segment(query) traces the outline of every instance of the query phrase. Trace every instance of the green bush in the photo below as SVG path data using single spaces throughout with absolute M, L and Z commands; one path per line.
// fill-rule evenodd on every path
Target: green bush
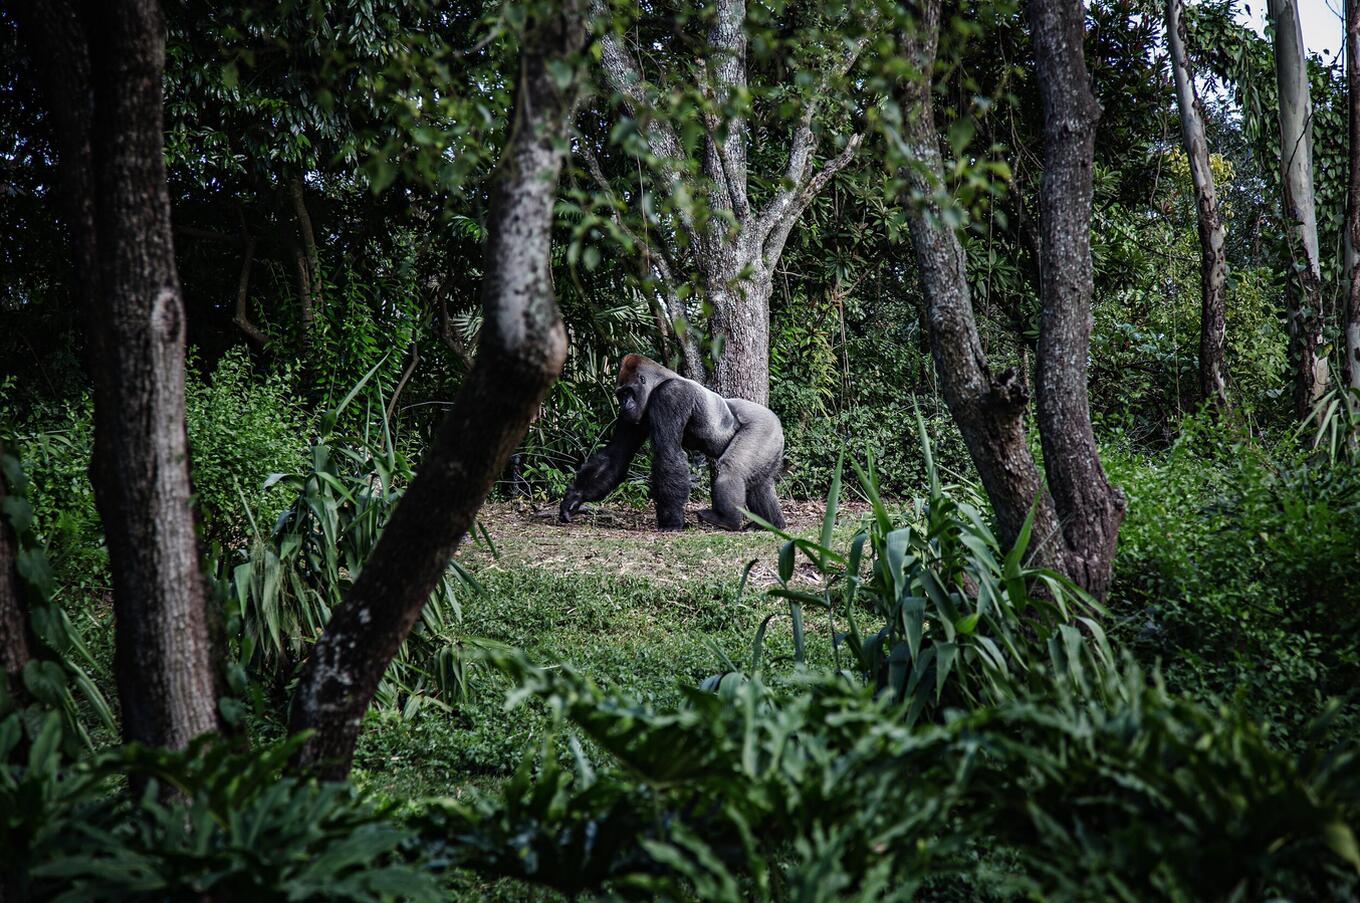
M 229 623 L 239 634 L 239 659 L 263 682 L 283 697 L 298 665 L 305 657 L 371 554 L 412 476 L 409 463 L 397 452 L 381 421 L 373 426 L 384 438 L 347 440 L 328 431 L 363 386 L 361 382 L 337 408 L 322 417 L 323 434 L 307 449 L 307 465 L 292 472 L 271 474 L 260 490 L 260 515 L 250 521 L 250 540 L 229 555 L 230 569 L 221 576 L 221 591 L 228 601 Z M 377 691 L 374 705 L 386 709 L 401 708 L 408 717 L 425 704 L 442 705 L 461 696 L 466 686 L 458 627 L 462 615 L 456 595 L 461 583 L 475 585 L 458 564 L 454 562 L 422 610 L 420 622 L 396 655 Z M 290 500 L 271 524 L 263 519 L 273 498 Z
M 1114 666 L 1113 654 L 1096 619 L 1102 609 L 1066 577 L 1025 561 L 1033 519 L 1027 520 L 1013 548 L 1003 551 L 966 486 L 945 488 L 933 459 L 924 419 L 917 415 L 917 428 L 929 493 L 914 504 L 905 526 L 898 526 L 882 501 L 872 457 L 866 470 L 854 465 L 860 488 L 872 507 L 869 525 L 855 534 L 844 553 L 831 547 L 841 487 L 840 466 L 834 472 L 819 540 L 796 538 L 777 530 L 787 540 L 779 557 L 780 586 L 769 593 L 788 601 L 796 652 L 802 661 L 804 607 L 825 610 L 834 630 L 844 621 L 845 633 L 835 633 L 837 669 L 852 668 L 860 678 L 905 706 L 909 725 L 925 714 L 935 718 L 950 707 L 972 709 L 1016 697 L 1042 663 L 1052 663 L 1053 673 L 1082 692 L 1102 686 L 1102 676 Z M 799 551 L 823 577 L 820 594 L 789 586 Z M 751 667 L 757 669 L 766 626 L 761 626 Z M 872 619 L 867 629 L 859 627 L 865 617 Z
M 919 445 L 905 437 L 912 435 L 918 408 L 909 398 L 893 404 L 850 407 L 833 414 L 808 418 L 804 423 L 784 414 L 786 438 L 786 473 L 779 485 L 779 492 L 799 498 L 824 498 L 841 455 L 848 449 L 860 450 L 874 458 L 881 491 L 887 496 L 910 499 L 919 495 L 929 482 Z M 950 479 L 972 473 L 972 465 L 960 433 L 942 404 L 926 413 L 927 430 L 938 467 Z
M 607 754 L 612 770 L 600 771 L 575 741 L 547 738 L 497 795 L 435 805 L 418 822 L 434 853 L 490 877 L 515 877 L 571 894 L 608 889 L 628 899 L 908 900 L 920 891 L 1044 899 L 1261 899 L 1280 894 L 1343 899 L 1356 891 L 1360 859 L 1354 832 L 1360 813 L 1360 774 L 1355 751 L 1300 756 L 1273 746 L 1250 717 L 1235 709 L 1207 709 L 1170 693 L 1135 668 L 1101 678 L 1103 704 L 1078 702 L 1059 682 L 1033 688 L 1025 697 L 967 713 L 952 711 L 942 724 L 906 727 L 902 706 L 836 674 L 811 675 L 792 694 L 773 691 L 758 678 L 724 681 L 717 694 L 691 690 L 681 706 L 660 709 L 601 692 L 589 678 L 565 667 L 538 668 L 510 650 L 488 656 L 563 723 L 569 720 Z
M 306 447 L 302 439 L 312 426 L 299 407 L 293 393 L 291 373 L 286 371 L 258 377 L 248 354 L 242 347 L 224 354 L 206 380 L 191 374 L 186 386 L 186 411 L 196 503 L 206 538 L 229 544 L 239 543 L 249 532 L 245 499 L 255 499 L 268 474 L 295 471 L 302 465 Z M 289 501 L 281 491 L 264 495 L 261 514 L 271 520 Z
M 54 714 L 24 757 L 19 754 L 17 716 L 0 723 L 0 802 L 5 802 L 6 824 L 20 818 L 22 830 L 7 832 L 6 879 L 20 899 L 71 901 L 129 899 L 266 899 L 367 901 L 443 899 L 430 868 L 407 861 L 418 856 L 412 832 L 394 819 L 390 810 L 372 806 L 344 784 L 319 785 L 279 775 L 297 740 L 243 753 L 208 737 L 177 753 L 131 745 L 76 764 L 64 760 L 51 739 L 59 733 Z M 145 789 L 131 794 L 116 789 L 128 781 Z
M 1330 696 L 1345 694 L 1360 684 L 1360 603 L 1360 470 L 1343 462 L 1311 460 L 1292 437 L 1261 440 L 1199 418 L 1185 420 L 1181 437 L 1164 456 L 1150 460 L 1117 447 L 1106 451 L 1105 460 L 1114 480 L 1123 486 L 1130 505 L 1120 534 L 1111 604 L 1117 617 L 1114 631 L 1144 659 L 1161 661 L 1171 684 L 1200 697 L 1237 695 L 1260 716 L 1295 737 Z M 1336 723 L 1360 726 L 1354 706 Z

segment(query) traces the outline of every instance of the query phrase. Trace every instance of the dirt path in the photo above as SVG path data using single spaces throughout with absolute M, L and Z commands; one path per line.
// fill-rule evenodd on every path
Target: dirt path
M 530 567 L 551 568 L 560 573 L 591 572 L 622 576 L 639 576 L 659 582 L 690 582 L 706 579 L 739 579 L 747 561 L 757 560 L 749 578 L 756 587 L 777 583 L 777 558 L 784 540 L 759 528 L 732 533 L 698 524 L 696 513 L 704 503 L 694 503 L 687 507 L 687 529 L 674 534 L 656 530 L 653 508 L 635 508 L 623 505 L 589 506 L 569 525 L 558 522 L 556 506 L 533 506 L 526 502 L 496 502 L 485 505 L 479 516 L 499 554 L 493 555 L 485 543 L 467 544 L 459 553 L 459 560 L 473 572 Z M 789 531 L 796 536 L 817 536 L 825 508 L 821 501 L 783 502 Z M 837 518 L 836 545 L 843 545 L 858 527 L 868 506 L 862 503 L 844 503 Z M 800 558 L 796 580 L 813 581 L 816 572 Z

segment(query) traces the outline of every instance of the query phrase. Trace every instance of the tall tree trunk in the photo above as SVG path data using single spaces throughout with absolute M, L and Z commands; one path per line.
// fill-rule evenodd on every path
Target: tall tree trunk
M 967 283 L 965 251 L 955 231 L 947 225 L 940 209 L 946 182 L 933 109 L 932 77 L 940 28 L 941 0 L 926 0 L 917 8 L 921 17 L 914 30 L 903 35 L 902 53 L 922 75 L 904 88 L 903 129 L 914 162 L 903 170 L 913 192 L 925 201 L 904 203 L 925 301 L 926 321 L 935 368 L 947 405 L 961 432 L 994 510 L 1000 542 L 1007 548 L 1013 545 L 1036 498 L 1036 547 L 1028 550 L 1043 560 L 1061 559 L 1061 549 L 1039 544 L 1059 541 L 1054 512 L 1026 441 L 1024 421 L 1029 401 L 1022 374 L 1012 370 L 993 377 L 981 344 Z
M 1345 229 L 1345 252 L 1344 265 L 1346 277 L 1345 338 L 1345 377 L 1349 388 L 1360 390 L 1360 0 L 1346 0 L 1346 66 L 1349 108 L 1349 153 L 1348 184 Z
M 9 692 L 12 696 L 20 685 L 19 676 L 32 654 L 29 634 L 27 606 L 18 571 L 18 539 L 5 512 L 5 500 L 7 493 L 7 479 L 4 472 L 5 446 L 0 439 L 0 661 Z
M 298 763 L 337 780 L 349 772 L 360 724 L 383 673 L 409 632 L 494 483 L 560 371 L 566 352 L 566 336 L 552 294 L 550 267 L 552 204 L 575 95 L 560 89 L 550 73 L 579 63 L 577 53 L 585 47 L 586 31 L 578 4 L 568 2 L 546 18 L 531 18 L 522 40 L 514 120 L 492 193 L 483 290 L 484 322 L 474 363 L 433 446 L 343 604 L 335 612 L 308 661 L 292 703 L 291 729 L 316 731 L 300 750 Z
M 1092 208 L 1094 137 L 1100 109 L 1091 91 L 1084 55 L 1084 11 L 1080 0 L 1029 0 L 1028 10 L 1044 119 L 1044 164 L 1040 200 L 1041 241 L 1040 258 L 1042 311 L 1036 375 L 1037 410 L 1047 480 L 1066 546 L 1064 572 L 1098 598 L 1104 598 L 1111 580 L 1116 540 L 1125 505 L 1123 493 L 1109 483 L 1101 465 L 1090 419 L 1087 380 L 1093 282 L 1089 227 Z
M 218 673 L 204 578 L 200 570 L 191 503 L 184 407 L 185 316 L 174 262 L 162 140 L 162 84 L 165 36 L 158 5 L 150 0 L 121 0 L 77 9 L 71 2 L 32 3 L 19 10 L 32 57 L 40 71 L 58 132 L 61 162 L 67 183 L 67 219 L 87 324 L 95 401 L 95 446 L 91 472 L 110 556 L 116 618 L 115 665 L 126 739 L 180 749 L 196 736 L 218 728 Z
M 298 271 L 301 330 L 304 349 L 308 347 L 312 339 L 315 319 L 321 308 L 322 277 L 317 244 L 310 214 L 306 205 L 305 186 L 301 177 L 295 177 L 289 181 L 289 194 L 296 220 L 301 247 L 297 251 L 296 267 Z
M 1268 0 L 1268 13 L 1274 28 L 1274 47 L 1279 106 L 1282 213 L 1288 225 L 1292 275 L 1288 300 L 1288 319 L 1295 413 L 1301 420 L 1307 417 L 1326 388 L 1328 380 L 1326 357 L 1318 354 L 1322 339 L 1322 299 L 1312 160 L 1312 112 L 1306 60 L 1296 0 Z
M 1225 232 L 1219 212 L 1205 133 L 1202 107 L 1188 62 L 1183 14 L 1184 0 L 1166 0 L 1167 41 L 1172 65 L 1182 135 L 1189 162 L 1196 204 L 1199 237 L 1201 248 L 1201 331 L 1199 361 L 1199 398 L 1221 410 L 1228 406 L 1225 372 L 1226 265 Z

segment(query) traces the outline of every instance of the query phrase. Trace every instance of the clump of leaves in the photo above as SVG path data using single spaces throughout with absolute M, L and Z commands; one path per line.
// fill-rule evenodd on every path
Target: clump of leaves
M 240 661 L 272 684 L 281 694 L 374 549 L 412 474 L 407 460 L 398 453 L 386 426 L 380 397 L 370 404 L 370 432 L 348 441 L 333 432 L 340 414 L 365 387 L 367 376 L 322 421 L 322 432 L 309 448 L 310 467 L 296 474 L 270 474 L 262 490 L 281 486 L 293 491 L 294 499 L 267 533 L 251 518 L 252 540 L 243 558 L 222 581 L 233 624 L 240 634 Z M 421 621 L 391 663 L 373 703 L 382 709 L 399 709 L 409 716 L 425 705 L 445 706 L 465 696 L 466 676 L 460 631 L 459 589 L 477 583 L 454 561 L 422 610 Z
M 917 414 L 918 435 L 928 482 L 928 496 L 915 502 L 908 524 L 899 526 L 883 502 L 871 457 L 866 469 L 852 464 L 872 513 L 868 526 L 856 533 L 845 551 L 831 547 L 842 486 L 842 463 L 834 471 L 819 539 L 799 538 L 767 525 L 786 540 L 779 557 L 779 586 L 769 594 L 787 600 L 797 659 L 803 658 L 805 608 L 825 610 L 835 627 L 846 626 L 834 636 L 837 668 L 847 667 L 906 707 L 907 723 L 938 716 L 950 706 L 970 708 L 1014 698 L 1038 664 L 1045 664 L 1080 693 L 1101 691 L 1100 676 L 1113 668 L 1116 660 L 1097 617 L 1101 606 L 1063 575 L 1027 561 L 1033 518 L 1027 519 L 1012 549 L 1003 551 L 977 503 L 966 500 L 967 488 L 945 486 L 935 465 L 924 420 Z M 790 585 L 800 551 L 821 577 L 821 589 L 814 593 Z M 768 617 L 754 641 L 752 668 L 758 668 Z M 881 627 L 861 628 L 866 616 Z
M 71 768 L 40 810 L 44 817 L 24 866 L 26 889 L 34 898 L 62 900 L 119 899 L 245 899 L 262 896 L 269 899 L 370 901 L 443 899 L 433 874 L 412 859 L 414 837 L 388 810 L 365 802 L 347 784 L 318 784 L 279 775 L 301 738 L 247 752 L 234 751 L 226 744 L 206 736 L 181 752 L 131 745 Z M 115 778 L 134 777 L 145 790 L 136 796 L 109 792 Z
M 536 698 L 556 717 L 558 728 L 493 797 L 435 803 L 419 820 L 433 852 L 488 876 L 519 878 L 573 894 L 602 889 L 632 899 L 902 899 L 948 880 L 997 893 L 1048 899 L 1252 899 L 1285 889 L 1310 899 L 1355 892 L 1360 866 L 1354 831 L 1360 816 L 1360 759 L 1355 748 L 1312 751 L 1301 757 L 1272 745 L 1258 724 L 1242 710 L 1208 708 L 1174 695 L 1135 666 L 1091 677 L 1104 687 L 1084 699 L 1042 667 L 1017 698 L 970 712 L 950 709 L 937 724 L 906 725 L 904 705 L 833 673 L 810 674 L 794 693 L 774 691 L 756 675 L 723 680 L 718 693 L 689 689 L 681 705 L 660 709 L 601 691 L 589 678 L 566 666 L 538 667 L 514 650 L 488 648 L 488 660 L 519 684 L 509 704 Z M 563 729 L 569 722 L 603 754 L 611 768 L 598 768 L 575 737 Z

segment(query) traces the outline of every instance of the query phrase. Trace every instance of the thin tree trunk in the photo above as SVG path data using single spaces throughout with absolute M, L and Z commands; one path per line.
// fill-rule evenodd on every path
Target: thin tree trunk
M 244 245 L 241 268 L 235 301 L 233 322 L 253 343 L 262 348 L 267 342 L 265 334 L 251 321 L 249 313 L 249 289 L 251 272 L 256 244 L 255 236 L 245 233 L 244 238 Z
M 1182 135 L 1189 162 L 1196 203 L 1198 228 L 1201 248 L 1201 333 L 1199 359 L 1199 398 L 1221 410 L 1228 407 L 1225 372 L 1226 265 L 1225 232 L 1219 212 L 1204 126 L 1202 107 L 1188 62 L 1183 11 L 1184 0 L 1166 0 L 1167 41 L 1172 64 Z
M 1346 312 L 1345 319 L 1345 377 L 1349 388 L 1360 390 L 1360 0 L 1346 0 L 1346 65 L 1349 107 L 1349 161 L 1345 235 Z
M 1312 112 L 1306 60 L 1296 0 L 1267 0 L 1268 13 L 1274 28 L 1274 46 L 1279 105 L 1282 212 L 1289 226 L 1289 242 L 1293 275 L 1288 301 L 1288 317 L 1295 414 L 1300 419 L 1307 418 L 1328 384 L 1327 359 L 1318 353 L 1322 340 L 1322 298 L 1312 159 Z
M 68 224 L 90 339 L 95 401 L 95 443 L 92 477 L 110 556 L 116 617 L 115 660 L 125 739 L 179 749 L 195 737 L 218 728 L 218 673 L 204 578 L 200 569 L 191 501 L 184 413 L 185 316 L 175 268 L 162 143 L 162 81 L 165 36 L 158 5 L 150 0 L 122 0 L 79 10 L 70 2 L 33 3 L 20 10 L 32 55 L 40 71 L 57 128 L 62 168 L 68 181 Z
M 1040 256 L 1042 312 L 1036 376 L 1037 408 L 1047 481 L 1066 547 L 1063 572 L 1098 598 L 1104 598 L 1111 580 L 1116 540 L 1125 505 L 1123 493 L 1109 483 L 1101 465 L 1090 419 L 1087 380 L 1093 282 L 1089 227 L 1092 208 L 1094 137 L 1100 110 L 1091 91 L 1084 55 L 1084 11 L 1080 0 L 1029 0 L 1028 10 L 1044 119 L 1044 165 L 1040 201 L 1041 241 Z
M 304 345 L 310 342 L 315 318 L 320 311 L 322 303 L 322 277 L 317 244 L 311 218 L 306 203 L 304 182 L 299 176 L 289 181 L 289 193 L 302 244 L 297 261 L 299 275 L 302 328 Z
M 293 731 L 316 730 L 300 750 L 297 763 L 336 780 L 348 774 L 362 718 L 388 664 L 406 638 L 484 500 L 561 369 L 566 354 L 566 336 L 552 294 L 550 268 L 552 205 L 575 97 L 560 90 L 549 72 L 563 64 L 574 65 L 587 35 L 578 5 L 568 2 L 545 19 L 531 19 L 521 45 L 515 116 L 492 193 L 482 295 L 485 315 L 475 362 L 435 443 L 342 606 L 337 609 L 307 663 L 293 701 L 290 725 Z
M 926 200 L 921 203 L 908 201 L 905 206 L 925 302 L 925 316 L 935 368 L 945 400 L 962 434 L 996 516 L 999 540 L 1006 549 L 1013 545 L 1036 498 L 1040 499 L 1034 534 L 1040 541 L 1057 538 L 1056 520 L 1037 467 L 1026 443 L 1024 418 L 1029 401 L 1022 376 L 1014 370 L 993 377 L 982 348 L 967 283 L 965 252 L 956 233 L 945 223 L 939 201 L 945 181 L 932 101 L 932 78 L 941 16 L 941 0 L 926 0 L 919 7 L 920 18 L 915 31 L 903 38 L 903 54 L 924 77 L 909 84 L 904 92 L 903 129 L 915 163 L 904 170 L 913 192 Z M 1054 548 L 1029 549 L 1042 560 L 1054 558 Z
M 394 429 L 395 423 L 394 419 L 400 397 L 415 371 L 420 359 L 418 343 L 414 338 L 409 349 L 407 362 L 392 393 L 385 410 L 385 417 L 389 431 Z

